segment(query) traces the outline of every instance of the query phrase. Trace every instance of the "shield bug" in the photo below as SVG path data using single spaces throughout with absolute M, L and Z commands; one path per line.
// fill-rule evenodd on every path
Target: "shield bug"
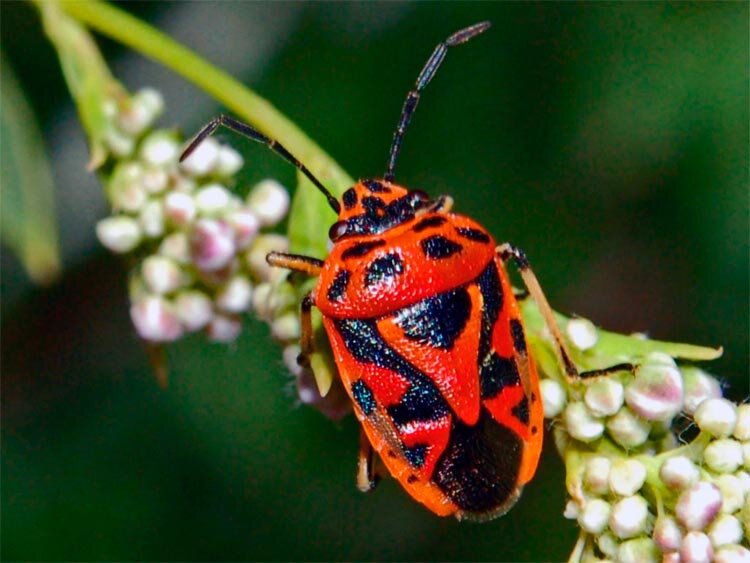
M 262 143 L 296 166 L 322 193 L 339 218 L 328 230 L 333 247 L 326 259 L 273 252 L 266 259 L 272 265 L 319 277 L 316 286 L 301 302 L 301 364 L 305 364 L 313 349 L 311 308 L 319 308 L 340 376 L 362 427 L 357 486 L 368 491 L 376 482 L 376 455 L 410 495 L 437 514 L 485 521 L 503 514 L 517 501 L 522 489 L 536 471 L 543 440 L 543 414 L 535 362 L 528 352 L 521 315 L 504 264 L 512 259 L 548 324 L 562 369 L 570 376 L 577 375 L 547 301 L 522 251 L 509 244 L 497 246 L 492 236 L 475 220 L 451 211 L 453 199 L 445 195 L 432 200 L 424 192 L 410 190 L 395 183 L 395 168 L 402 140 L 422 93 L 441 64 L 449 48 L 467 42 L 491 27 L 487 21 L 460 30 L 436 46 L 406 98 L 390 149 L 384 177 L 361 179 L 338 199 L 281 144 L 244 123 L 222 114 L 204 126 L 182 155 L 183 159 L 220 125 Z

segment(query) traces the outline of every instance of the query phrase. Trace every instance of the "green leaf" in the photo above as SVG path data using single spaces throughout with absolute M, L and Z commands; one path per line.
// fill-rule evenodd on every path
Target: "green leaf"
M 60 272 L 60 260 L 54 204 L 53 180 L 44 149 L 43 140 L 34 115 L 8 62 L 0 51 L 0 130 L 2 165 L 0 172 L 0 185 L 2 205 L 0 237 L 19 257 L 31 279 L 37 284 L 48 284 L 55 280 Z

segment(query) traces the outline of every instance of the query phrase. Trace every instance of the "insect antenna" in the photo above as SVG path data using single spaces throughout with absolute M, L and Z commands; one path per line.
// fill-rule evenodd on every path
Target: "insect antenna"
M 338 201 L 307 168 L 282 145 L 277 141 L 269 138 L 247 124 L 226 115 L 219 115 L 211 120 L 200 130 L 180 156 L 179 161 L 183 161 L 209 136 L 221 125 L 249 139 L 262 143 L 299 169 L 325 196 L 331 208 L 338 214 L 340 210 L 340 205 Z
M 384 179 L 388 181 L 393 181 L 395 177 L 395 167 L 405 131 L 418 104 L 422 90 L 429 84 L 446 55 L 448 48 L 465 43 L 488 29 L 492 24 L 488 21 L 484 21 L 460 30 L 453 34 L 444 41 L 439 43 L 422 69 L 415 83 L 415 88 L 408 92 L 394 136 L 391 144 L 387 168 Z

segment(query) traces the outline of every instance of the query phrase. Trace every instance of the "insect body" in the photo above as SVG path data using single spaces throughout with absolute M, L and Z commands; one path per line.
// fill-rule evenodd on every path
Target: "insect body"
M 474 220 L 451 212 L 452 200 L 447 195 L 431 201 L 423 192 L 409 190 L 394 183 L 394 170 L 402 138 L 424 87 L 428 84 L 450 47 L 467 41 L 490 26 L 483 22 L 455 33 L 436 48 L 407 97 L 394 138 L 384 179 L 364 179 L 344 192 L 340 202 L 281 145 L 245 124 L 223 115 L 208 124 L 185 151 L 183 158 L 221 124 L 269 146 L 300 169 L 324 193 L 339 219 L 329 230 L 333 248 L 326 259 L 271 252 L 268 263 L 318 276 L 316 287 L 302 301 L 301 363 L 305 364 L 313 348 L 310 310 L 314 306 L 321 311 L 340 377 L 363 429 L 358 486 L 365 491 L 375 485 L 374 451 L 406 491 L 436 514 L 486 520 L 503 514 L 516 502 L 524 485 L 534 476 L 541 450 L 543 414 L 536 369 L 527 349 L 522 320 L 504 265 L 508 259 L 514 259 L 531 294 L 535 298 L 555 340 L 560 363 L 569 375 L 576 375 L 547 302 L 522 252 L 507 244 L 498 247 L 486 230 Z

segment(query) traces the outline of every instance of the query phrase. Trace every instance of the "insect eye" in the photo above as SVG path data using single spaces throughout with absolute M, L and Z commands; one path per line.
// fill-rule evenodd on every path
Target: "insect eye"
M 346 234 L 348 230 L 348 223 L 345 221 L 338 221 L 331 226 L 329 230 L 329 236 L 330 240 L 334 242 Z

